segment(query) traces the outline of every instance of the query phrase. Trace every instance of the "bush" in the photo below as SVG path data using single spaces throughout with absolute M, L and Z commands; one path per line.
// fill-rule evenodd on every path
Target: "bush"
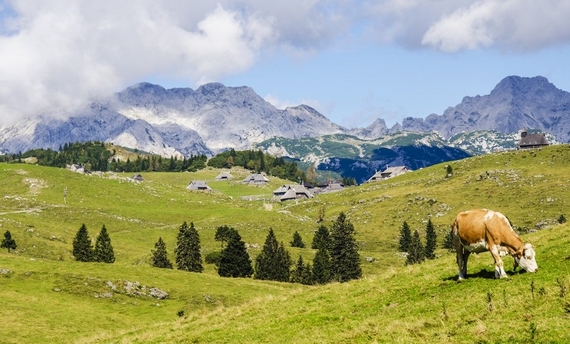
M 208 264 L 215 264 L 217 267 L 219 264 L 221 259 L 222 253 L 221 251 L 216 251 L 208 253 L 205 257 L 205 262 Z

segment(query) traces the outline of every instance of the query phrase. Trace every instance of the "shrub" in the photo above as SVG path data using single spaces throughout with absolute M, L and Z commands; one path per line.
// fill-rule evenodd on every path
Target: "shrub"
M 215 264 L 217 267 L 219 264 L 221 259 L 222 253 L 221 251 L 216 251 L 208 253 L 205 257 L 205 262 L 208 264 Z

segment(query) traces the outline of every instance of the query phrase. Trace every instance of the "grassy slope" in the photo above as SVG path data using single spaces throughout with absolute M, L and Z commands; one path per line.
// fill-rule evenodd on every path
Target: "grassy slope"
M 398 232 L 403 220 L 422 232 L 429 216 L 442 237 L 456 212 L 481 206 L 501 211 L 524 233 L 541 221 L 555 225 L 557 217 L 568 209 L 570 147 L 556 146 L 536 152 L 508 152 L 452 162 L 454 177 L 444 178 L 444 165 L 434 166 L 387 181 L 368 184 L 296 204 L 240 201 L 240 195 L 268 195 L 284 181 L 275 181 L 267 188 L 251 188 L 235 182 L 208 182 L 216 192 L 207 195 L 184 190 L 191 179 L 212 180 L 219 170 L 206 170 L 195 173 L 145 173 L 146 183 L 125 183 L 123 174 L 114 178 L 87 177 L 62 170 L 26 165 L 1 165 L 0 232 L 8 228 L 20 247 L 17 255 L 0 252 L 0 267 L 14 272 L 0 276 L 3 319 L 13 319 L 0 325 L 7 341 L 43 342 L 47 337 L 53 342 L 81 341 L 202 342 L 398 342 L 435 340 L 444 342 L 522 340 L 528 339 L 535 324 L 539 340 L 555 340 L 569 336 L 567 298 L 559 298 L 558 278 L 569 282 L 567 226 L 556 226 L 523 236 L 537 246 L 540 271 L 537 275 L 517 274 L 508 281 L 492 281 L 492 258 L 487 254 L 473 257 L 469 272 L 476 275 L 465 283 L 457 284 L 453 255 L 440 250 L 438 260 L 413 267 L 403 267 L 403 258 L 396 254 Z M 365 279 L 345 284 L 316 287 L 219 278 L 210 265 L 202 275 L 149 268 L 150 251 L 160 235 L 166 242 L 172 261 L 177 227 L 184 221 L 193 221 L 200 232 L 204 254 L 220 247 L 213 239 L 216 226 L 226 224 L 236 227 L 247 243 L 262 245 L 269 227 L 273 227 L 279 240 L 288 242 L 296 229 L 309 244 L 319 208 L 325 205 L 328 224 L 343 210 L 355 226 L 362 256 L 377 258 L 373 263 L 363 263 Z M 94 239 L 104 223 L 109 230 L 118 261 L 111 265 L 73 263 L 70 251 L 74 234 L 84 221 Z M 116 294 L 111 300 L 93 297 L 106 290 L 105 281 L 133 280 L 169 291 L 170 299 L 159 301 Z M 312 260 L 313 250 L 289 249 L 294 259 L 300 254 Z M 487 293 L 491 293 L 495 311 L 488 312 Z M 63 187 L 68 187 L 67 204 L 63 204 Z M 530 285 L 535 284 L 535 301 L 531 301 Z M 177 311 L 184 310 L 187 318 L 178 320 Z M 238 182 L 247 172 L 235 172 Z M 251 249 L 252 257 L 260 250 Z

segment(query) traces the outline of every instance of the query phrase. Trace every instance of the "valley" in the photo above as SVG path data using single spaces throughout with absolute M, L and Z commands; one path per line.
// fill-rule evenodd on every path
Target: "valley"
M 0 164 L 0 231 L 9 230 L 19 246 L 15 252 L 0 251 L 1 310 L 3 342 L 56 343 L 272 342 L 276 343 L 407 342 L 562 342 L 569 334 L 570 239 L 567 224 L 556 221 L 570 209 L 570 180 L 567 173 L 570 162 L 569 145 L 554 145 L 539 150 L 498 152 L 434 165 L 387 180 L 357 186 L 305 200 L 279 202 L 272 199 L 272 191 L 289 182 L 271 177 L 268 186 L 250 186 L 240 183 L 250 172 L 232 168 L 233 181 L 214 181 L 221 169 L 208 168 L 194 172 L 163 172 L 141 173 L 145 180 L 139 183 L 126 180 L 132 176 L 123 172 L 88 176 L 61 169 L 25 164 Z M 194 223 L 201 238 L 202 257 L 221 248 L 214 236 L 217 227 L 225 224 L 236 228 L 246 243 L 252 260 L 259 252 L 270 227 L 295 260 L 300 256 L 311 263 L 316 250 L 288 246 L 294 232 L 298 231 L 305 243 L 310 243 L 315 232 L 320 208 L 326 210 L 323 223 L 329 227 L 341 211 L 354 224 L 364 278 L 355 281 L 314 286 L 218 276 L 213 264 L 204 264 L 204 273 L 154 268 L 150 265 L 151 252 L 158 237 L 164 240 L 172 262 L 178 227 L 185 221 Z M 466 282 L 456 283 L 455 255 L 440 247 L 453 217 L 460 211 L 482 207 L 499 211 L 507 216 L 523 239 L 535 245 L 540 272 L 533 274 L 512 271 L 512 258 L 505 258 L 508 280 L 493 280 L 492 258 L 487 252 L 471 258 Z M 398 248 L 399 231 L 404 221 L 424 235 L 428 218 L 432 220 L 438 236 L 437 259 L 408 267 Z M 114 264 L 75 262 L 71 253 L 73 237 L 83 222 L 93 238 L 105 224 L 117 258 Z M 136 282 L 166 291 L 169 297 L 163 300 L 117 292 L 108 297 L 108 284 L 122 281 Z M 208 193 L 185 190 L 191 180 L 205 180 L 213 191 Z M 446 164 L 452 165 L 453 175 L 446 176 Z M 257 196 L 254 202 L 240 196 Z M 68 191 L 65 203 L 63 197 L 65 187 Z M 467 294 L 470 307 L 464 307 Z

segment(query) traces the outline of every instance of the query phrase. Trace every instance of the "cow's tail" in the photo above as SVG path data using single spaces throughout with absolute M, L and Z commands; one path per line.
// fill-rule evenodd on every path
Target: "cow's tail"
M 451 225 L 451 229 L 452 233 L 454 236 L 458 236 L 458 230 L 459 232 L 457 217 L 455 217 L 452 222 Z

